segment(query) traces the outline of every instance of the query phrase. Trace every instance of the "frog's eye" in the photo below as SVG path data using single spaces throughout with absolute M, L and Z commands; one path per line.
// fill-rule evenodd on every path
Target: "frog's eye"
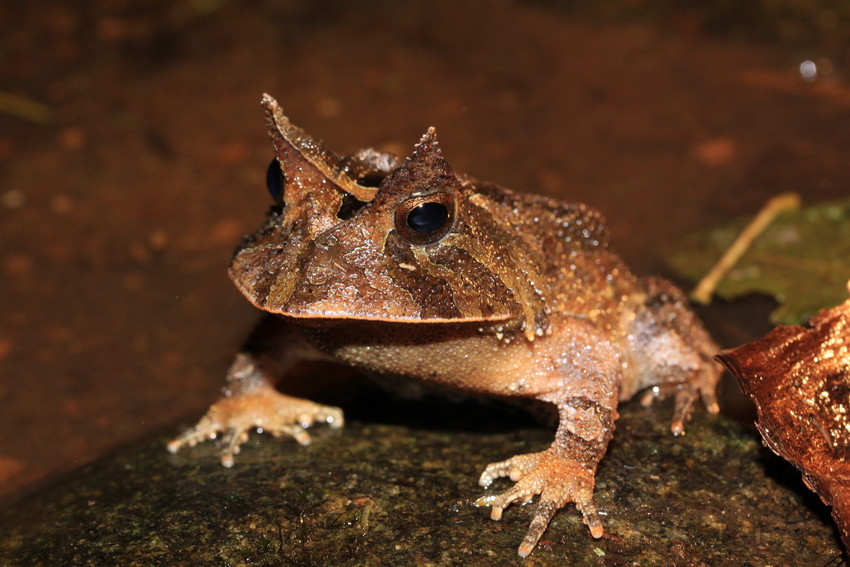
M 266 176 L 266 182 L 267 188 L 274 201 L 279 205 L 283 205 L 283 197 L 285 181 L 284 176 L 277 158 L 272 160 L 267 169 Z
M 424 245 L 435 243 L 444 237 L 454 225 L 455 205 L 452 195 L 444 192 L 437 192 L 431 194 L 411 197 L 402 202 L 395 210 L 395 227 L 399 234 L 408 241 L 414 244 Z

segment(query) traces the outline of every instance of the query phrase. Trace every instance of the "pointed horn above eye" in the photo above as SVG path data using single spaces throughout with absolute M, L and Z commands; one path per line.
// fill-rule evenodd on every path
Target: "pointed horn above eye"
M 359 200 L 367 202 L 374 198 L 376 189 L 359 185 L 342 171 L 341 159 L 328 149 L 320 142 L 312 138 L 288 119 L 277 101 L 268 94 L 263 94 L 261 103 L 265 109 L 267 127 L 275 148 L 276 156 L 287 179 L 296 181 L 303 178 L 305 182 L 310 175 L 304 171 L 304 166 L 311 166 L 315 173 L 331 182 L 341 190 L 352 195 Z
M 433 192 L 440 190 L 451 192 L 459 191 L 461 183 L 448 161 L 444 157 L 437 141 L 436 128 L 430 127 L 422 136 L 414 147 L 413 152 L 404 161 L 401 166 L 392 172 L 379 189 L 377 199 L 403 198 L 408 195 L 421 194 Z
M 422 136 L 419 141 L 415 146 L 414 155 L 418 153 L 433 152 L 437 154 L 442 155 L 437 138 L 436 128 L 434 126 L 430 126 L 426 132 Z
M 415 146 L 413 153 L 409 156 L 405 162 L 406 165 L 418 168 L 425 168 L 434 175 L 449 173 L 453 174 L 452 168 L 444 157 L 437 138 L 436 128 L 432 125 L 421 137 Z
M 430 126 L 423 136 L 421 138 L 419 144 L 427 143 L 432 143 L 437 144 L 437 138 L 436 127 Z

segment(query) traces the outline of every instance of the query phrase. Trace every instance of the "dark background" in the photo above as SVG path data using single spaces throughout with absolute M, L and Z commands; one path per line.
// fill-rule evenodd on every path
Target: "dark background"
M 0 498 L 9 499 L 111 448 L 195 420 L 218 394 L 225 368 L 258 315 L 228 282 L 225 269 L 236 241 L 259 224 L 269 201 L 263 176 L 271 154 L 258 101 L 263 91 L 274 95 L 295 122 L 342 154 L 367 146 L 406 154 L 429 125 L 436 125 L 445 154 L 456 169 L 511 187 L 589 203 L 606 214 L 616 247 L 638 274 L 665 273 L 662 252 L 684 234 L 756 211 L 770 195 L 798 190 L 808 204 L 850 195 L 850 87 L 846 85 L 848 9 L 835 2 L 754 1 L 750 2 L 609 2 L 602 9 L 584 2 L 437 1 L 291 2 L 163 1 L 5 2 L 0 3 L 0 431 Z M 726 327 L 764 326 L 764 310 L 744 311 L 747 322 L 710 310 L 704 313 L 726 347 L 754 337 Z M 798 68 L 805 59 L 818 63 L 818 79 L 805 82 Z

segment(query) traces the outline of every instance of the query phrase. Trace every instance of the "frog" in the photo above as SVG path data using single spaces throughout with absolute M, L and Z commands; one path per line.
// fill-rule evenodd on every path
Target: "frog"
M 487 464 L 477 482 L 486 489 L 503 476 L 514 482 L 506 491 L 478 498 L 473 504 L 490 507 L 490 518 L 498 521 L 510 504 L 539 501 L 517 554 L 528 557 L 558 511 L 572 502 L 595 539 L 606 534 L 593 498 L 596 470 L 614 434 L 618 403 L 641 393 L 642 404 L 673 397 L 672 434 L 682 434 L 698 397 L 710 413 L 719 412 L 716 389 L 721 369 L 711 358 L 719 350 L 679 289 L 662 277 L 636 277 L 613 250 L 603 216 L 590 206 L 516 191 L 454 171 L 446 159 L 431 126 L 405 159 L 369 148 L 341 157 L 291 122 L 275 99 L 266 94 L 261 99 L 275 154 L 267 173 L 267 184 L 274 201 L 260 229 L 239 242 L 227 273 L 248 302 L 280 321 L 273 335 L 249 339 L 228 370 L 223 395 L 196 424 L 167 444 L 171 452 L 214 438 L 222 443 L 221 463 L 229 468 L 252 429 L 291 439 L 304 446 L 312 442 L 307 429 L 317 423 L 340 429 L 344 422 L 343 410 L 279 392 L 275 383 L 303 361 L 331 361 L 371 375 L 399 377 L 444 391 L 491 397 L 533 407 L 556 418 L 555 438 L 550 447 Z

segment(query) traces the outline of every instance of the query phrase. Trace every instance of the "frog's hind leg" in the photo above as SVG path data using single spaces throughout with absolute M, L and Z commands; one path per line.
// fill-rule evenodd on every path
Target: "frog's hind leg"
M 636 310 L 635 318 L 628 334 L 635 379 L 630 391 L 624 389 L 624 397 L 630 397 L 634 392 L 648 388 L 641 401 L 645 405 L 671 395 L 675 396 L 675 408 L 670 430 L 677 435 L 684 432 L 684 424 L 689 418 L 695 401 L 699 396 L 710 413 L 717 413 L 719 409 L 715 393 L 722 369 L 711 358 L 719 349 L 710 337 L 697 317 L 690 309 L 684 294 L 669 282 L 660 278 L 648 278 L 643 281 L 646 288 L 646 298 L 642 306 Z

